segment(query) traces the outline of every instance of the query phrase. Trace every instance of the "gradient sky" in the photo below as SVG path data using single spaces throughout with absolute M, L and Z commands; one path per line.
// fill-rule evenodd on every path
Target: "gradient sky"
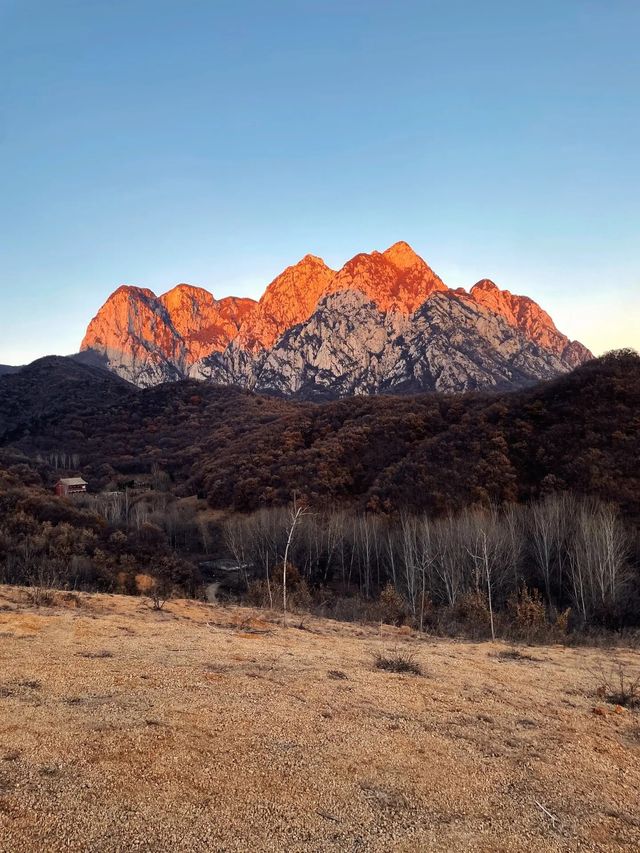
M 621 346 L 640 348 L 640 3 L 636 0 L 421 0 L 322 0 L 232 0 L 0 0 L 0 363 L 23 363 L 45 353 L 76 351 L 87 323 L 112 290 L 123 282 L 163 292 L 181 280 L 206 287 L 216 295 L 258 295 L 277 273 L 310 251 L 337 268 L 354 254 L 407 239 L 450 286 L 469 286 L 482 277 L 541 302 L 562 330 L 598 352 Z

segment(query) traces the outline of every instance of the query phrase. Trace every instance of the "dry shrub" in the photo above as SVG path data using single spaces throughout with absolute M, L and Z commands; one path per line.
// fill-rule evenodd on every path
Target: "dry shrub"
M 340 670 L 329 670 L 327 674 L 330 679 L 337 680 L 348 680 L 348 676 L 344 671 Z
M 246 597 L 247 603 L 253 606 L 263 609 L 268 609 L 276 606 L 274 584 L 269 585 L 265 580 L 253 580 L 248 583 Z M 282 588 L 279 586 L 279 600 L 282 601 Z
M 27 588 L 26 595 L 30 603 L 36 607 L 45 607 L 52 606 L 55 602 L 55 594 L 52 590 L 37 586 Z
M 72 607 L 80 607 L 82 604 L 82 600 L 78 594 L 73 592 L 67 592 L 62 595 L 62 601 L 63 603 Z
M 470 634 L 474 637 L 484 637 L 490 635 L 491 625 L 490 611 L 487 597 L 485 593 L 478 591 L 470 591 L 460 596 L 456 604 L 455 611 L 455 616 L 463 622 L 466 632 Z
M 415 658 L 415 654 L 409 651 L 405 650 L 403 651 L 394 651 L 390 653 L 377 653 L 374 658 L 374 664 L 377 669 L 403 674 L 422 675 L 422 668 Z
M 538 590 L 534 589 L 531 590 L 523 586 L 509 598 L 507 606 L 512 619 L 514 631 L 528 637 L 546 631 L 548 625 L 545 605 Z
M 309 609 L 312 603 L 313 599 L 312 593 L 306 580 L 302 578 L 288 595 L 288 604 L 293 610 L 300 611 L 304 611 Z
M 326 618 L 334 619 L 341 622 L 364 623 L 371 620 L 371 603 L 357 596 L 349 596 L 335 595 L 337 596 L 327 598 L 326 596 L 316 609 L 317 614 Z
M 532 662 L 540 660 L 528 654 L 522 652 L 515 648 L 508 649 L 497 652 L 496 656 L 498 660 L 521 661 L 530 661 Z
M 150 593 L 154 586 L 156 580 L 151 575 L 143 573 L 139 573 L 135 575 L 135 583 L 136 589 L 139 594 L 146 594 Z
M 296 587 L 303 579 L 299 570 L 289 559 L 287 562 L 287 591 Z M 284 563 L 282 562 L 276 564 L 271 573 L 270 580 L 272 584 L 279 584 L 282 589 L 284 574 Z
M 26 594 L 28 601 L 36 607 L 42 607 L 55 605 L 56 600 L 56 595 L 55 590 L 60 588 L 61 585 L 58 576 L 54 573 L 41 566 L 30 572 L 27 577 L 28 583 Z
M 558 638 L 562 637 L 566 637 L 569 629 L 569 623 L 571 616 L 571 608 L 566 608 L 565 610 L 560 612 L 556 615 L 555 620 L 553 625 L 554 631 Z
M 279 581 L 276 576 L 268 582 L 263 579 L 249 582 L 246 596 L 249 603 L 258 608 L 282 610 L 283 596 L 282 573 Z M 302 612 L 310 609 L 313 602 L 313 597 L 310 589 L 305 579 L 301 577 L 296 569 L 292 579 L 288 568 L 287 575 L 287 609 L 294 612 Z
M 607 670 L 602 665 L 595 674 L 597 686 L 595 692 L 598 697 L 614 705 L 631 709 L 640 708 L 640 674 L 629 673 L 621 662 Z
M 169 581 L 161 579 L 153 579 L 153 583 L 148 593 L 148 598 L 147 605 L 156 611 L 161 611 L 172 595 L 174 590 L 173 584 Z
M 399 625 L 403 624 L 409 614 L 406 603 L 395 587 L 389 582 L 381 592 L 377 601 L 370 605 L 370 615 L 371 621 L 375 621 L 393 625 Z
M 523 586 L 507 600 L 507 613 L 510 620 L 509 631 L 513 637 L 529 642 L 556 642 L 566 637 L 571 613 L 570 608 L 554 615 L 548 614 L 546 606 L 539 591 Z
M 100 659 L 111 658 L 114 656 L 112 651 L 106 650 L 100 650 L 98 651 L 90 651 L 82 652 L 78 653 L 81 657 L 89 659 Z

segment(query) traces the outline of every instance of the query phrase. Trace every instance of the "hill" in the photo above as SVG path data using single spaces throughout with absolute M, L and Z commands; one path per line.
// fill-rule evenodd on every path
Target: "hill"
M 619 662 L 632 674 L 638 657 L 628 651 L 539 647 L 518 652 L 496 643 L 475 644 L 433 639 L 385 625 L 366 628 L 307 618 L 297 627 L 283 628 L 276 616 L 243 608 L 227 608 L 175 600 L 159 614 L 132 597 L 58 593 L 50 606 L 34 609 L 24 589 L 0 587 L 0 697 L 3 725 L 0 731 L 0 852 L 27 853 L 36 850 L 100 851 L 141 850 L 439 851 L 462 850 L 542 851 L 576 849 L 616 851 L 637 849 L 640 844 L 637 714 L 598 697 L 598 671 Z M 375 667 L 379 654 L 407 656 L 422 668 L 423 675 L 399 674 Z
M 0 441 L 31 454 L 51 450 L 76 455 L 94 490 L 120 478 L 136 477 L 158 467 L 169 477 L 169 488 L 178 495 L 199 494 L 214 507 L 244 510 L 290 502 L 293 493 L 306 496 L 312 504 L 353 506 L 386 513 L 404 508 L 440 515 L 464 506 L 525 500 L 554 491 L 571 490 L 619 503 L 628 516 L 640 514 L 640 359 L 633 352 L 620 352 L 593 361 L 556 380 L 520 392 L 498 395 L 433 395 L 357 397 L 320 404 L 298 403 L 188 380 L 140 390 L 100 370 L 62 360 L 36 363 L 18 374 L 0 378 Z
M 108 407 L 126 398 L 131 387 L 126 381 L 103 369 L 65 357 L 49 356 L 37 360 L 25 367 L 0 377 L 0 444 L 12 442 L 14 436 L 24 436 L 33 431 L 37 435 L 45 435 L 49 419 L 67 420 L 84 411 Z

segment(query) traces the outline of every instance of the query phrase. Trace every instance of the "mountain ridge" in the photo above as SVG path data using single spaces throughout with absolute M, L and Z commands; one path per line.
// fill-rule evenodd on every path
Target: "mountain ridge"
M 368 393 L 402 389 L 452 391 L 507 385 L 515 387 L 570 370 L 592 357 L 588 349 L 559 331 L 548 313 L 528 297 L 502 290 L 489 279 L 481 279 L 469 290 L 449 288 L 407 242 L 399 241 L 382 252 L 358 253 L 336 271 L 315 255 L 308 254 L 273 279 L 258 301 L 230 296 L 218 300 L 206 289 L 181 283 L 158 297 L 149 289 L 125 285 L 116 289 L 89 324 L 80 351 L 97 353 L 116 374 L 143 387 L 190 376 L 210 381 L 231 382 L 251 388 L 294 396 L 317 396 Z M 344 293 L 356 295 L 345 299 L 332 298 Z M 469 311 L 475 319 L 475 329 L 469 322 Z M 328 318 L 331 311 L 345 316 Z

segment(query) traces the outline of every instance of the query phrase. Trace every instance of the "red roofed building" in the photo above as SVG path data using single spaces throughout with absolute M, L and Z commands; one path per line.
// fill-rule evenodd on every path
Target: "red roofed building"
M 63 478 L 58 481 L 55 486 L 55 493 L 59 496 L 69 496 L 69 495 L 86 493 L 88 484 L 83 478 L 79 477 L 73 478 Z

